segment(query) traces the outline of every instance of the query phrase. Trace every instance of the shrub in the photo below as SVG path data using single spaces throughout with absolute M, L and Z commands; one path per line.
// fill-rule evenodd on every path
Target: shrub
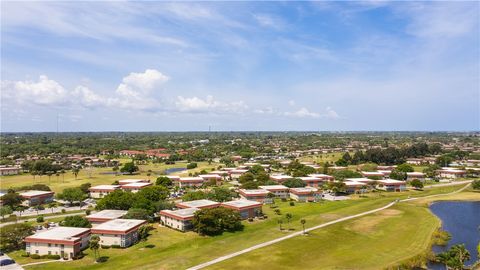
M 286 202 L 288 200 L 286 198 L 282 198 L 281 200 L 282 202 Z
M 111 248 L 116 249 L 120 249 L 123 248 L 119 245 L 111 245 Z
M 110 246 L 105 245 L 101 245 L 101 248 L 104 249 L 110 249 Z
M 40 259 L 40 255 L 36 254 L 32 254 L 31 253 L 30 258 L 35 259 Z
M 49 259 L 58 260 L 61 258 L 60 255 L 47 255 L 48 260 Z
M 153 248 L 156 246 L 153 244 L 149 244 L 144 246 L 146 247 L 144 248 Z
M 44 222 L 44 217 L 42 216 L 38 216 L 36 219 L 37 223 L 41 223 Z
M 472 182 L 472 186 L 474 190 L 480 190 L 480 180 L 475 180 Z
M 87 214 L 85 215 L 90 215 L 91 214 L 91 210 L 90 209 L 86 209 L 85 213 Z
M 250 222 L 253 222 L 253 218 L 248 218 L 249 223 Z
M 193 169 L 197 167 L 197 163 L 190 163 L 188 164 L 187 164 L 186 168 L 189 169 Z
M 29 257 L 29 254 L 28 254 L 24 253 L 26 254 L 21 254 L 21 257 Z
M 295 204 L 292 200 L 289 204 L 291 206 L 295 206 Z
M 66 213 L 66 209 L 62 209 L 61 211 L 62 213 Z

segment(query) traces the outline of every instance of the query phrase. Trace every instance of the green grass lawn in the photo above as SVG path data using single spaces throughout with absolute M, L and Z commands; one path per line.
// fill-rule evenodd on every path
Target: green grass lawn
M 382 269 L 390 265 L 398 263 L 416 254 L 422 253 L 428 246 L 430 236 L 439 225 L 439 220 L 429 213 L 428 209 L 423 207 L 414 207 L 404 204 L 399 204 L 389 209 L 367 216 L 330 226 L 326 229 L 315 230 L 307 236 L 299 236 L 225 261 L 212 266 L 206 269 L 271 269 L 273 265 L 275 269 Z
M 396 198 L 405 198 L 414 194 L 424 196 L 432 194 L 449 192 L 459 188 L 458 186 L 437 188 L 425 191 L 415 191 L 399 193 L 381 193 L 369 194 L 369 198 L 358 198 L 346 201 L 315 203 L 297 203 L 292 207 L 286 202 L 277 202 L 278 207 L 281 211 L 282 217 L 275 215 L 272 209 L 268 206 L 264 206 L 264 212 L 270 217 L 266 220 L 251 223 L 245 222 L 245 228 L 243 232 L 230 233 L 215 237 L 202 237 L 193 232 L 183 233 L 161 227 L 157 227 L 147 241 L 124 250 L 112 249 L 100 249 L 101 256 L 109 256 L 108 262 L 95 264 L 91 250 L 86 250 L 87 256 L 81 260 L 64 263 L 58 263 L 31 266 L 26 269 L 105 269 L 109 268 L 122 269 L 183 269 L 251 246 L 290 233 L 279 230 L 277 222 L 279 218 L 283 218 L 284 222 L 283 228 L 292 228 L 294 232 L 301 230 L 300 218 L 307 219 L 306 228 L 345 216 L 384 206 Z M 409 238 L 413 252 L 420 251 L 425 243 L 424 239 L 429 239 L 431 232 L 438 224 L 435 219 L 430 223 L 432 216 L 424 206 L 407 207 L 400 205 L 393 209 L 397 211 L 384 216 L 377 214 L 360 218 L 360 224 L 368 223 L 374 232 L 378 228 L 388 227 L 382 233 L 377 235 L 372 232 L 357 232 L 365 226 L 356 224 L 357 220 L 343 223 L 333 226 L 315 232 L 308 239 L 324 239 L 325 243 L 318 243 L 327 246 L 333 245 L 336 249 L 334 258 L 343 258 L 352 264 L 361 262 L 365 257 L 372 256 L 377 257 L 387 251 L 393 255 L 380 261 L 386 264 L 392 262 L 394 258 L 401 259 L 416 255 L 407 248 L 391 251 L 393 241 L 389 245 L 381 239 L 392 234 L 399 238 Z M 317 248 L 310 249 L 299 260 L 309 262 L 305 257 L 313 257 L 309 260 L 320 262 L 318 252 L 327 252 Z M 302 241 L 299 246 L 293 245 L 275 252 L 289 254 L 291 247 L 301 249 Z M 424 229 L 417 231 L 418 235 L 414 239 L 410 236 L 411 230 L 416 231 L 420 224 Z M 284 217 L 286 213 L 291 213 L 293 217 L 289 225 Z M 25 258 L 19 257 L 21 253 L 13 253 L 12 257 L 20 262 Z M 354 226 L 344 234 L 339 234 L 344 226 Z M 350 259 L 349 250 L 355 247 L 355 255 Z M 353 235 L 355 240 L 351 243 L 345 239 Z M 390 225 L 399 228 L 394 234 L 391 230 Z M 272 260 L 277 261 L 282 256 L 272 255 Z M 145 248 L 145 244 L 154 244 L 154 248 Z M 374 248 L 377 244 L 387 249 Z M 262 249 L 257 252 L 269 255 Z M 275 263 L 273 267 L 277 268 L 281 267 Z M 405 239 L 405 245 L 410 243 Z
M 155 164 L 139 165 L 140 170 L 138 174 L 130 175 L 117 175 L 113 174 L 112 168 L 93 168 L 90 173 L 86 168 L 81 170 L 76 179 L 72 173 L 68 170 L 64 175 L 56 176 L 54 175 L 49 178 L 47 175 L 34 177 L 28 173 L 14 176 L 0 176 L 0 185 L 2 189 L 7 189 L 12 187 L 16 187 L 35 184 L 47 184 L 54 192 L 60 192 L 66 188 L 79 186 L 84 183 L 90 183 L 93 185 L 110 184 L 117 180 L 129 178 L 138 179 L 149 179 L 153 181 L 156 179 L 157 175 L 162 173 L 169 168 L 179 168 L 186 167 L 187 162 L 178 162 L 175 164 L 170 165 L 160 164 Z M 198 162 L 198 167 L 194 169 L 183 172 L 178 175 L 187 175 L 190 173 L 198 172 L 203 169 L 211 170 L 219 165 L 218 163 Z M 148 170 L 152 170 L 151 177 L 147 176 Z M 130 160 L 122 160 L 127 162 Z

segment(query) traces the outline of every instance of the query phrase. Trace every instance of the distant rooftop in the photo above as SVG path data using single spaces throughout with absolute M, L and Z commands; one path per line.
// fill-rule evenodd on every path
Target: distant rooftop
M 114 190 L 120 188 L 120 186 L 118 185 L 96 185 L 98 186 L 94 186 L 88 189 L 92 190 Z
M 113 219 L 120 218 L 128 213 L 124 210 L 102 210 L 102 211 L 89 215 L 85 218 L 90 219 Z
M 108 221 L 97 226 L 92 229 L 92 233 L 94 233 L 100 231 L 111 231 L 126 232 L 146 222 L 145 220 L 129 219 L 115 219 Z
M 50 191 L 45 191 L 32 190 L 28 191 L 20 193 L 21 196 L 26 197 L 33 197 L 45 195 L 52 194 L 54 194 L 54 192 Z
M 229 206 L 231 206 L 235 208 L 240 208 L 256 206 L 261 206 L 262 204 L 262 203 L 254 201 L 248 200 L 233 200 L 235 201 L 231 201 L 222 203 L 222 205 Z
M 203 208 L 211 206 L 215 206 L 219 205 L 219 203 L 214 201 L 203 199 L 199 200 L 197 200 L 191 201 L 181 202 L 176 205 L 181 206 L 185 208 L 187 207 L 190 208 Z
M 162 214 L 166 215 L 170 215 L 182 218 L 189 218 L 193 217 L 194 213 L 199 210 L 201 209 L 197 208 L 186 208 L 184 209 L 180 209 L 172 211 L 173 210 L 163 210 L 159 213 L 162 215 Z

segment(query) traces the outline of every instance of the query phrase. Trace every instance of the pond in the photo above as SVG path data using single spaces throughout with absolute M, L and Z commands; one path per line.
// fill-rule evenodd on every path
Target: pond
M 443 247 L 439 246 L 435 246 L 432 248 L 435 253 L 443 252 L 456 244 L 464 244 L 470 253 L 471 259 L 466 262 L 466 266 L 471 265 L 478 259 L 477 252 L 477 246 L 480 240 L 480 201 L 472 202 L 449 201 L 433 203 L 430 207 L 431 211 L 442 220 L 442 229 L 450 233 L 452 237 L 447 246 Z M 441 264 L 433 263 L 429 265 L 429 269 L 438 270 L 443 270 L 446 268 Z
M 167 168 L 169 169 L 165 169 L 165 174 L 170 174 L 180 172 L 187 170 L 187 168 Z

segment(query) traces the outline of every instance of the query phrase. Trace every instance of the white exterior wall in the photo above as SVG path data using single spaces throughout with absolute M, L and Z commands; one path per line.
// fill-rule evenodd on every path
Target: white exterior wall
M 166 216 L 161 216 L 161 220 L 164 225 L 168 227 L 176 229 L 182 231 L 186 231 L 192 229 L 192 226 L 190 221 L 185 221 L 176 219 Z
M 0 170 L 0 175 L 15 175 L 19 174 L 19 169 L 11 169 L 7 170 Z
M 117 234 L 98 234 L 100 238 L 100 244 L 105 246 L 118 245 L 122 247 L 128 247 L 135 243 L 137 243 L 136 242 L 138 238 L 138 234 L 137 230 L 135 230 L 125 235 Z
M 288 198 L 289 194 L 289 192 L 287 191 L 271 191 L 271 193 L 272 193 L 276 196 L 274 197 L 281 198 Z
M 47 255 L 51 254 L 52 255 L 58 255 L 62 256 L 62 252 L 63 250 L 64 257 L 72 258 L 72 254 L 74 257 L 74 247 L 71 245 L 64 245 L 63 249 L 60 244 L 51 244 L 45 243 L 41 243 L 36 242 L 32 243 L 27 243 L 26 248 L 26 252 L 30 254 Z
M 97 199 L 102 198 L 113 191 L 106 192 L 104 191 L 90 191 L 90 197 L 93 198 Z
M 116 245 L 120 245 L 121 243 L 121 236 L 120 234 L 116 235 L 110 234 L 98 234 L 100 238 L 100 244 L 103 245 L 107 246 Z
M 179 187 L 183 188 L 186 187 L 201 187 L 203 184 L 203 182 L 197 183 L 185 183 L 179 182 Z
M 294 194 L 292 193 L 290 193 L 290 198 L 297 201 L 301 202 L 305 202 L 306 200 L 306 196 Z

